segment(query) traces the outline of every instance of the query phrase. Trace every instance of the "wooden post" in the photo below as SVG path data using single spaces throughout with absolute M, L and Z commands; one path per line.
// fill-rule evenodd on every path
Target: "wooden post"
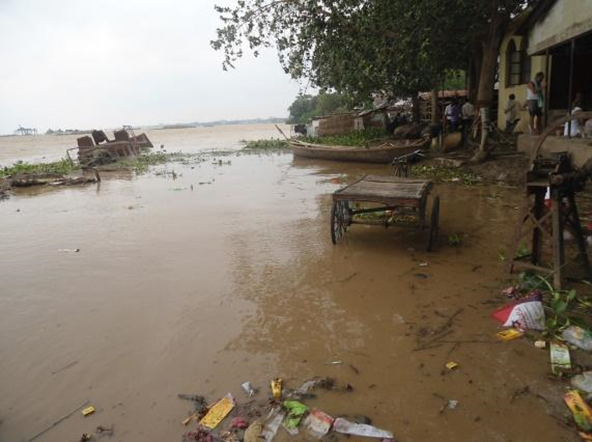
M 571 116 L 572 112 L 573 88 L 573 77 L 574 63 L 575 43 L 575 39 L 572 39 L 570 46 L 570 57 L 569 74 L 568 111 L 568 120 L 567 124 L 568 132 L 568 138 L 571 138 L 571 134 L 572 120 Z
M 549 48 L 545 52 L 545 81 L 546 85 L 544 93 L 544 100 L 545 98 L 544 105 L 544 127 L 543 129 L 547 127 L 548 123 L 549 103 L 549 92 L 550 88 L 549 73 Z
M 536 265 L 540 265 L 541 258 L 542 244 L 542 233 L 539 227 L 535 225 L 533 230 L 532 243 L 531 256 L 531 260 L 532 264 Z M 534 204 L 533 213 L 536 220 L 539 221 L 543 215 L 544 203 L 545 195 L 546 191 L 545 188 L 537 188 L 535 191 L 534 200 Z
M 574 231 L 580 254 L 583 266 L 586 273 L 586 277 L 592 280 L 592 270 L 590 266 L 590 262 L 587 251 L 587 246 L 582 229 L 575 199 L 575 195 L 572 190 L 568 195 L 568 199 L 570 214 L 570 222 L 571 226 Z
M 563 212 L 561 192 L 554 190 L 552 193 L 552 205 L 553 245 L 553 271 L 554 287 L 561 291 L 564 278 L 565 255 L 564 253 L 563 218 Z

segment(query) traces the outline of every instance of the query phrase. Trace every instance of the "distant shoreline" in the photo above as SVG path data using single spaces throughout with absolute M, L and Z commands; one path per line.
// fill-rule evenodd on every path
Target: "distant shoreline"
M 203 127 L 214 127 L 219 126 L 242 125 L 267 124 L 285 124 L 288 118 L 280 118 L 273 117 L 265 119 L 254 119 L 232 120 L 219 120 L 207 122 L 176 123 L 170 124 L 145 125 L 134 126 L 134 130 L 162 130 L 187 129 Z M 40 135 L 53 135 L 57 136 L 68 135 L 86 135 L 91 134 L 92 130 L 83 130 L 73 129 L 63 130 L 59 129 L 55 130 L 48 129 L 45 133 L 40 133 L 37 135 L 24 135 L 26 137 L 32 137 Z M 0 134 L 0 137 L 19 137 L 23 135 L 12 134 Z M 109 131 L 114 130 L 108 128 Z

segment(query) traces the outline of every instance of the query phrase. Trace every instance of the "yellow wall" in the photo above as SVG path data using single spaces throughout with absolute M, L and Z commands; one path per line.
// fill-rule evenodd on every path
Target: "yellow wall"
M 500 51 L 499 82 L 498 127 L 503 130 L 506 124 L 504 109 L 509 99 L 509 95 L 513 93 L 521 108 L 520 113 L 520 121 L 515 130 L 517 132 L 521 132 L 528 133 L 529 129 L 528 125 L 529 119 L 528 111 L 522 107 L 526 100 L 526 92 L 527 88 L 526 84 L 506 87 L 507 68 L 506 64 L 507 60 L 506 54 L 509 43 L 513 39 L 517 49 L 521 50 L 526 49 L 521 47 L 522 41 L 522 36 L 507 35 L 503 40 Z M 531 78 L 537 73 L 545 71 L 545 56 L 533 56 L 531 59 Z M 551 59 L 549 65 L 549 72 L 551 65 Z

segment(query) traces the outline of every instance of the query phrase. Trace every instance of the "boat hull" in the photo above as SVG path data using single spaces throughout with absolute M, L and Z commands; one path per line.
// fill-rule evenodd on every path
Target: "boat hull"
M 326 147 L 324 146 L 294 142 L 289 143 L 294 156 L 315 159 L 350 162 L 377 163 L 386 164 L 392 162 L 395 157 L 411 153 L 419 149 L 426 147 L 429 141 L 421 140 L 421 142 L 416 142 L 394 146 L 388 146 L 372 148 L 366 148 L 343 146 Z

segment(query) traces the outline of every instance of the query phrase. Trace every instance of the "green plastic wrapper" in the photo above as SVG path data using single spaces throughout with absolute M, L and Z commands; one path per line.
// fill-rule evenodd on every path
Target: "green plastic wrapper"
M 289 430 L 295 430 L 298 426 L 303 418 L 309 410 L 307 406 L 300 402 L 293 400 L 287 400 L 283 402 L 283 406 L 288 412 L 287 416 L 283 423 L 284 427 Z

